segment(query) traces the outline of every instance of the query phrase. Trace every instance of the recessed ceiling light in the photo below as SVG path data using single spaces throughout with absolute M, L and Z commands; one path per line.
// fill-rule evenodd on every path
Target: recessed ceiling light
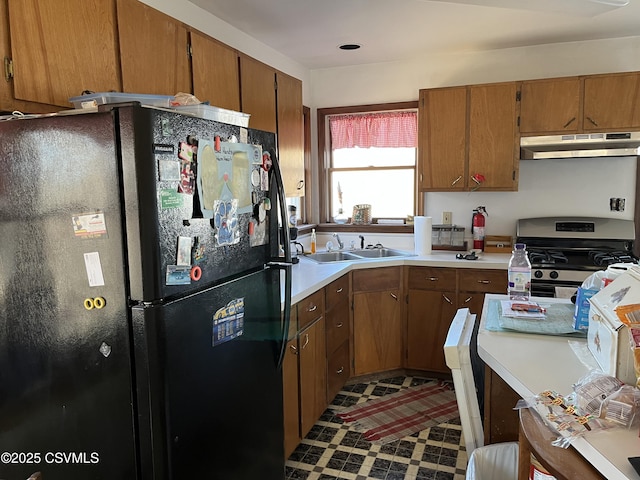
M 343 50 L 356 50 L 362 47 L 358 44 L 343 44 L 338 47 Z

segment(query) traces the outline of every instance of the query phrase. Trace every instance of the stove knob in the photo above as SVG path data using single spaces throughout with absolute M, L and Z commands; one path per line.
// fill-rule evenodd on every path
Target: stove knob
M 550 274 L 550 278 L 553 279 L 557 279 L 558 277 L 558 272 L 556 271 L 551 271 Z
M 539 279 L 543 277 L 543 272 L 540 270 L 536 270 L 534 273 L 534 277 Z

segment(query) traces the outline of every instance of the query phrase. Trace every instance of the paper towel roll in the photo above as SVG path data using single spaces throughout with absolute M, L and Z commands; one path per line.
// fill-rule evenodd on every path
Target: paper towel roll
M 432 251 L 432 218 L 424 216 L 414 216 L 414 233 L 415 253 L 418 255 L 429 255 Z

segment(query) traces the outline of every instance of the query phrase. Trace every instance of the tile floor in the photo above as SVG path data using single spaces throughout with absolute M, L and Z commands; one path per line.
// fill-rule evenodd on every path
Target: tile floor
M 333 412 L 330 406 L 286 462 L 286 480 L 330 480 L 334 479 L 355 480 L 377 479 L 382 480 L 464 480 L 467 457 L 459 418 L 422 431 L 386 445 L 375 445 L 364 439 L 361 433 L 346 425 Z M 349 384 L 337 395 L 331 406 L 348 406 L 434 380 L 429 378 L 399 376 L 362 383 Z

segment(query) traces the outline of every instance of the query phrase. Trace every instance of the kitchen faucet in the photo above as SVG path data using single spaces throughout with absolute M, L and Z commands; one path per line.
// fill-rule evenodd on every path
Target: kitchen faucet
M 363 249 L 365 248 L 365 240 L 363 235 L 359 235 L 360 243 L 360 248 Z
M 336 240 L 337 241 L 339 250 L 342 250 L 344 247 L 344 245 L 339 236 L 337 233 L 333 233 L 333 235 L 332 235 Z

